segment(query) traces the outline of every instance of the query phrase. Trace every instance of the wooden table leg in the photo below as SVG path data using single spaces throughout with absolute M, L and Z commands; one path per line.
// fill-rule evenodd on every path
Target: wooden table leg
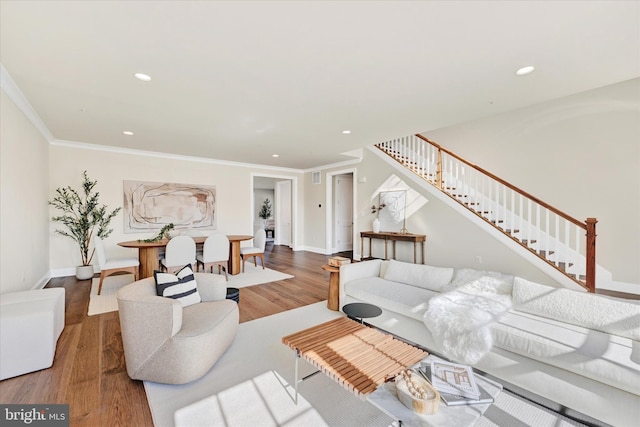
M 230 257 L 228 263 L 229 270 L 229 274 L 236 275 L 241 272 L 241 268 L 240 245 L 240 241 L 230 241 Z
M 139 278 L 141 279 L 149 277 L 153 277 L 154 270 L 160 270 L 159 259 L 159 247 L 142 247 L 138 249 L 139 253 L 139 264 L 140 262 L 139 271 Z

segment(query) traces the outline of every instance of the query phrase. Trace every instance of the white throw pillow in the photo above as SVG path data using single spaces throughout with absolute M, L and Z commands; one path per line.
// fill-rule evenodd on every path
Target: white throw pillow
M 420 264 L 414 264 L 390 260 L 383 279 L 412 285 L 418 287 L 435 291 L 440 292 L 442 288 L 450 282 L 453 275 L 453 268 L 447 268 L 437 267 Z
M 154 275 L 156 283 L 157 296 L 161 296 L 176 299 L 182 303 L 184 307 L 202 302 L 198 290 L 191 264 L 184 266 L 177 274 L 173 274 L 154 271 Z
M 624 300 L 562 288 L 556 288 L 535 283 L 516 276 L 513 287 L 513 308 L 518 311 L 525 312 L 537 315 L 599 331 L 640 341 L 640 305 L 628 302 Z

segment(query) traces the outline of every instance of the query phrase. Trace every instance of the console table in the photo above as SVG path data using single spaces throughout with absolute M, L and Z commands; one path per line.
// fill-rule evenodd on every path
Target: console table
M 394 260 L 396 256 L 396 241 L 406 241 L 413 242 L 414 248 L 414 258 L 413 262 L 417 264 L 417 247 L 420 242 L 421 244 L 421 263 L 425 264 L 425 249 L 426 235 L 408 233 L 392 232 L 378 232 L 366 231 L 361 233 L 361 255 L 364 259 L 364 242 L 367 237 L 369 240 L 369 258 L 372 258 L 371 247 L 372 239 L 380 239 L 385 241 L 385 254 L 384 259 L 389 260 L 388 251 L 388 242 L 392 240 L 393 258 Z

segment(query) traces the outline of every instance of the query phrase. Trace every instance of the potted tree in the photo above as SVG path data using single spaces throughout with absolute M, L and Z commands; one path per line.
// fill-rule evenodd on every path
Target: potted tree
M 82 190 L 79 192 L 69 186 L 56 189 L 56 196 L 48 203 L 63 213 L 58 216 L 53 216 L 52 221 L 62 223 L 67 229 L 55 229 L 56 233 L 73 239 L 79 246 L 82 264 L 76 268 L 76 276 L 80 281 L 89 279 L 95 274 L 91 264 L 95 251 L 95 247 L 90 251 L 91 242 L 95 229 L 97 237 L 102 239 L 108 237 L 113 230 L 108 228 L 113 217 L 120 211 L 119 207 L 108 213 L 106 205 L 99 205 L 99 193 L 93 191 L 97 181 L 89 179 L 85 170 L 83 176 Z
M 258 215 L 263 221 L 263 229 L 266 228 L 266 220 L 271 217 L 272 213 L 272 208 L 270 200 L 267 197 L 264 202 Z

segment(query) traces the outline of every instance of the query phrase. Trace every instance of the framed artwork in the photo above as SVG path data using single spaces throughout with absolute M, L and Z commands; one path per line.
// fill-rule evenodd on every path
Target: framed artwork
M 216 229 L 216 186 L 186 184 L 131 181 L 123 181 L 124 198 L 123 205 L 125 233 L 136 233 L 144 231 L 157 230 L 170 223 L 174 224 L 175 229 L 186 229 L 209 230 Z

